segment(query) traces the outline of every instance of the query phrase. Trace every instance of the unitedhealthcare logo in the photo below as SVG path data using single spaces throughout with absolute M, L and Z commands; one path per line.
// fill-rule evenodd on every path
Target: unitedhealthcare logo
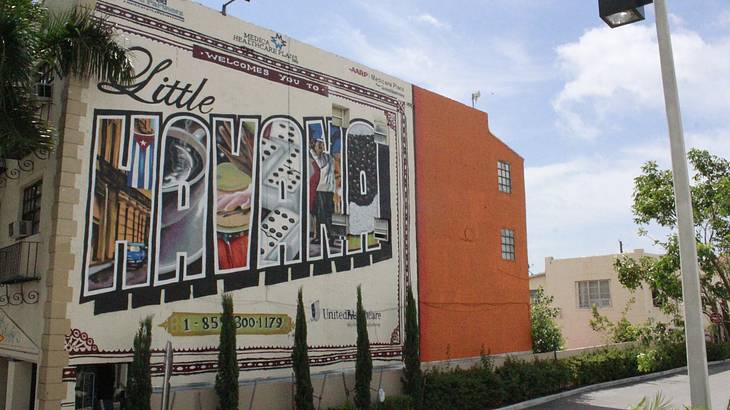
M 319 300 L 316 301 L 311 303 L 311 315 L 312 321 L 317 321 L 320 319 L 319 304 Z
M 347 309 L 343 310 L 320 307 L 320 301 L 316 300 L 310 304 L 311 321 L 328 320 L 338 320 L 355 321 L 357 317 L 356 309 Z M 368 322 L 382 319 L 382 312 L 365 311 Z

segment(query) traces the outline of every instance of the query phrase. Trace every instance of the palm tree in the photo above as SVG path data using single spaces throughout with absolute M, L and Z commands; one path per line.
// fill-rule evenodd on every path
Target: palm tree
M 41 148 L 50 148 L 54 131 L 36 115 L 35 86 L 40 77 L 57 77 L 63 80 L 61 116 L 63 122 L 68 81 L 71 75 L 85 80 L 93 77 L 107 82 L 128 83 L 133 76 L 133 68 L 126 49 L 115 42 L 111 26 L 105 20 L 93 15 L 90 10 L 78 8 L 56 13 L 49 12 L 43 5 L 32 0 L 3 0 L 0 4 L 0 158 L 20 158 L 34 150 Z M 62 124 L 58 124 L 58 130 L 63 130 Z

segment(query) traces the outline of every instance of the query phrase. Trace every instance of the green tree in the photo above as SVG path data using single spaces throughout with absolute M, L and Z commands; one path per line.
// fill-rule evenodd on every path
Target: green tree
M 651 321 L 641 325 L 636 325 L 630 322 L 627 317 L 629 311 L 631 307 L 635 302 L 635 297 L 632 296 L 622 311 L 620 319 L 614 323 L 607 317 L 600 314 L 598 307 L 594 303 L 592 306 L 592 317 L 589 323 L 592 329 L 597 332 L 603 333 L 611 343 L 619 343 L 637 341 L 648 342 L 651 331 Z
M 306 318 L 303 304 L 302 289 L 300 288 L 298 294 L 296 322 L 295 326 L 294 345 L 292 353 L 292 360 L 296 384 L 295 405 L 297 410 L 314 410 L 313 397 L 313 388 L 311 380 L 308 355 L 307 330 Z
M 40 77 L 49 78 L 54 75 L 64 80 L 61 114 L 62 123 L 65 112 L 65 99 L 69 75 L 83 79 L 94 78 L 121 83 L 130 81 L 133 75 L 133 69 L 125 48 L 115 42 L 111 26 L 87 10 L 78 8 L 56 13 L 50 13 L 43 3 L 30 0 L 3 0 L 0 4 L 0 159 L 20 158 L 34 150 L 51 146 L 53 130 L 36 116 L 37 102 L 35 98 L 35 86 Z M 63 124 L 59 124 L 59 130 L 63 131 Z
M 222 314 L 220 318 L 220 333 L 218 359 L 218 369 L 215 384 L 215 388 L 219 401 L 218 410 L 238 410 L 238 379 L 239 373 L 236 348 L 236 329 L 233 314 L 233 302 L 230 294 L 224 294 L 222 297 Z
M 141 321 L 133 343 L 133 360 L 130 366 L 127 387 L 127 408 L 130 410 L 150 410 L 150 400 L 152 391 L 150 367 L 151 349 L 151 326 L 152 318 L 148 317 Z
M 361 286 L 357 286 L 357 309 L 356 313 L 357 329 L 357 351 L 356 364 L 355 387 L 355 405 L 358 410 L 370 410 L 370 385 L 372 377 L 372 360 L 368 335 L 366 312 L 363 307 L 361 290 Z
M 700 270 L 701 296 L 704 313 L 708 315 L 719 311 L 725 318 L 724 326 L 730 331 L 728 303 L 730 299 L 730 162 L 703 150 L 691 149 L 688 154 L 689 161 L 695 172 L 691 182 L 696 243 Z M 646 284 L 652 289 L 655 299 L 665 312 L 675 316 L 675 324 L 681 326 L 678 306 L 682 299 L 677 223 L 674 203 L 672 175 L 671 171 L 660 169 L 655 161 L 649 161 L 642 166 L 642 173 L 634 180 L 633 206 L 634 220 L 639 226 L 639 234 L 647 236 L 648 227 L 658 227 L 669 232 L 664 238 L 654 239 L 654 243 L 664 249 L 665 254 L 657 257 L 645 257 L 634 259 L 625 256 L 617 258 L 614 267 L 622 284 L 629 289 L 638 289 Z
M 423 382 L 422 371 L 420 365 L 419 340 L 419 331 L 417 307 L 410 285 L 407 292 L 405 319 L 405 342 L 403 348 L 403 359 L 405 364 L 403 381 L 405 393 L 410 396 L 416 409 L 421 409 L 423 392 L 422 394 Z
M 561 331 L 555 320 L 559 314 L 559 309 L 552 307 L 553 297 L 546 294 L 541 286 L 537 291 L 530 307 L 531 319 L 531 330 L 533 345 L 533 352 L 540 353 L 560 350 L 564 343 Z

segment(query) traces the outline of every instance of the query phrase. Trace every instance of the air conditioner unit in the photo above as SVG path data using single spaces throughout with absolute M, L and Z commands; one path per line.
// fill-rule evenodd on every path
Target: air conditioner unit
M 32 222 L 25 220 L 18 220 L 20 221 L 15 221 L 9 224 L 9 237 L 12 239 L 20 239 L 24 237 L 30 236 L 32 233 Z

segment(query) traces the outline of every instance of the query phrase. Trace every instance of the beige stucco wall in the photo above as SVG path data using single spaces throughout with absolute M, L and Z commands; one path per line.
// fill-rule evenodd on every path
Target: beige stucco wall
M 632 292 L 621 285 L 613 268 L 614 259 L 619 256 L 641 257 L 647 255 L 641 249 L 630 253 L 561 259 L 545 258 L 545 273 L 530 278 L 530 290 L 542 286 L 547 294 L 554 297 L 553 306 L 560 309 L 558 323 L 565 339 L 567 349 L 600 345 L 609 342 L 605 335 L 592 330 L 589 323 L 592 317 L 591 308 L 579 308 L 577 282 L 595 280 L 609 280 L 611 302 L 611 306 L 599 308 L 599 312 L 614 322 L 621 318 L 623 311 L 633 296 L 635 302 L 630 307 L 626 317 L 633 323 L 643 323 L 652 318 L 656 320 L 666 320 L 663 314 L 652 304 L 651 291 L 647 286 Z

